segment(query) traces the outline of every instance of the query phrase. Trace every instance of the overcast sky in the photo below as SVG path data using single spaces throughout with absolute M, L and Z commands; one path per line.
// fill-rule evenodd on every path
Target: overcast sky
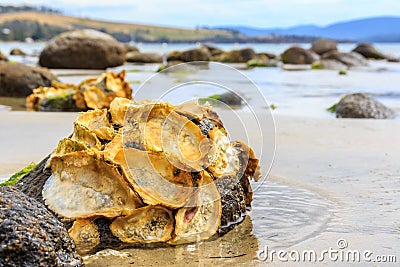
M 314 24 L 324 26 L 339 21 L 376 16 L 400 16 L 400 0 L 394 0 L 240 0 L 160 0 L 29 0 L 0 0 L 0 4 L 34 4 L 45 5 L 62 10 L 65 14 L 115 21 L 126 21 L 136 23 L 173 26 L 193 28 L 197 25 L 204 26 L 235 25 L 244 25 L 256 27 L 286 27 L 301 24 Z

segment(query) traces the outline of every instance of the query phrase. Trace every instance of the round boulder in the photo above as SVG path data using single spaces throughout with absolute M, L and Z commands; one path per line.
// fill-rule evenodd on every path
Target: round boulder
M 364 57 L 357 53 L 356 52 L 346 53 L 341 52 L 337 51 L 332 51 L 324 54 L 322 57 L 323 60 L 334 60 L 339 62 L 349 67 L 358 67 L 367 66 L 368 64 Z
M 53 80 L 57 80 L 57 77 L 53 74 L 47 69 L 39 67 L 32 67 L 17 63 L 12 63 L 0 61 L 0 96 L 17 97 L 25 97 L 32 93 L 32 90 L 41 86 L 50 86 Z
M 284 51 L 284 52 L 281 56 L 282 62 L 286 64 L 311 64 L 315 61 L 319 59 L 318 55 L 312 51 L 308 50 L 305 49 L 300 47 L 294 46 Z
M 332 51 L 337 51 L 337 47 L 336 43 L 330 40 L 321 38 L 319 39 L 317 39 L 312 45 L 311 50 L 320 55 Z
M 354 50 L 353 48 L 353 52 L 356 52 L 368 59 L 387 59 L 387 56 L 376 50 L 376 48 L 371 45 L 366 43 L 361 43 L 363 44 L 359 44 Z
M 15 48 L 10 51 L 10 55 L 12 55 L 25 56 L 26 54 L 25 52 L 18 48 Z
M 51 40 L 43 50 L 40 55 L 39 60 L 39 65 L 50 68 L 79 69 L 104 69 L 121 65 L 125 62 L 126 51 L 124 46 L 111 36 L 101 32 L 89 29 L 80 30 L 62 33 Z
M 62 223 L 41 204 L 13 187 L 4 186 L 0 188 L 0 266 L 85 266 L 82 259 L 75 250 L 75 245 L 73 241 Z
M 337 118 L 361 118 L 384 119 L 390 119 L 395 118 L 396 112 L 376 100 L 365 94 L 359 93 L 349 94 L 343 97 L 336 106 L 335 112 Z
M 256 57 L 256 54 L 254 50 L 250 48 L 244 48 L 246 49 L 236 50 L 232 50 L 228 52 L 225 52 L 219 55 L 218 59 L 222 62 L 233 63 L 245 63 L 250 60 Z
M 180 59 L 181 60 L 185 62 L 198 61 L 210 61 L 211 59 L 211 55 L 210 51 L 206 48 L 199 48 L 195 49 L 190 49 L 182 52 Z

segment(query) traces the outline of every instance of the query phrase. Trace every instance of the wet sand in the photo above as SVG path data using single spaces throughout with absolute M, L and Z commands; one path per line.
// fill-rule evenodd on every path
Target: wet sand
M 144 249 L 129 249 L 118 252 L 114 251 L 107 251 L 85 258 L 87 266 L 207 266 L 212 264 L 218 266 L 226 266 L 283 265 L 276 259 L 269 263 L 257 260 L 257 251 L 266 247 L 270 249 L 298 250 L 311 249 L 318 251 L 337 247 L 337 240 L 341 238 L 346 239 L 349 250 L 371 250 L 374 254 L 397 255 L 397 261 L 400 261 L 400 223 L 400 167 L 399 163 L 400 155 L 400 121 L 315 119 L 281 116 L 275 116 L 277 132 L 277 149 L 275 161 L 268 179 L 256 190 L 253 205 L 253 210 L 241 225 L 223 237 L 215 240 L 172 248 Z M 1 137 L 0 142 L 0 177 L 5 177 L 32 162 L 37 162 L 49 153 L 56 146 L 59 139 L 72 133 L 72 123 L 78 113 L 49 113 L 7 112 L 0 112 Z M 327 260 L 319 264 L 332 265 L 333 261 Z M 339 262 L 342 267 L 348 264 Z M 262 162 L 264 169 L 268 167 Z M 359 265 L 366 266 L 362 261 Z

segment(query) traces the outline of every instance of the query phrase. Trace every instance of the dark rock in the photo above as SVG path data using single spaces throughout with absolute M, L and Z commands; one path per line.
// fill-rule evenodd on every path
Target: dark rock
M 0 61 L 8 61 L 8 60 L 7 56 L 2 53 L 1 51 L 0 54 Z
M 126 51 L 123 45 L 111 36 L 104 33 L 89 29 L 81 30 L 63 33 L 57 36 L 50 41 L 40 54 L 39 63 L 42 66 L 52 68 L 79 69 L 104 69 L 121 65 L 125 62 Z
M 192 49 L 184 51 L 181 53 L 180 60 L 185 61 L 183 62 L 200 61 L 210 61 L 211 59 L 211 55 L 210 51 L 206 48 L 195 48 L 197 49 Z
M 349 67 L 356 67 L 367 66 L 368 62 L 359 54 L 355 52 L 347 53 L 340 52 L 336 51 L 332 51 L 322 55 L 322 59 L 327 60 L 325 59 L 335 60 L 340 62 L 345 65 Z
M 282 62 L 286 64 L 311 64 L 319 59 L 319 56 L 315 53 L 314 52 L 300 47 L 294 46 L 284 51 L 282 55 L 281 56 Z
M 235 225 L 239 223 L 243 220 L 246 213 L 246 198 L 244 190 L 239 180 L 235 177 L 222 177 L 215 180 L 215 184 L 221 196 L 222 208 L 221 224 L 217 234 L 222 235 L 226 233 L 235 227 Z
M 235 63 L 245 63 L 250 60 L 254 58 L 255 58 L 256 54 L 254 50 L 250 48 L 244 48 L 246 49 L 236 50 L 232 50 L 228 52 L 224 52 L 223 54 L 219 55 L 218 59 L 220 62 Z
M 173 61 L 179 61 L 184 62 L 181 59 L 182 52 L 180 51 L 172 51 L 168 54 L 167 59 L 168 62 Z
M 317 39 L 312 45 L 311 50 L 320 55 L 332 51 L 337 51 L 337 46 L 335 42 L 326 39 L 320 38 L 321 39 Z
M 212 57 L 220 55 L 225 52 L 221 49 L 208 45 L 203 45 L 203 48 L 207 49 L 210 53 Z
M 353 52 L 356 52 L 360 54 L 364 57 L 368 59 L 387 59 L 388 57 L 376 50 L 376 48 L 371 45 L 366 43 L 361 43 L 363 44 L 359 44 L 354 50 L 353 48 Z
M 319 61 L 321 68 L 321 69 L 336 70 L 344 70 L 348 68 L 347 65 L 346 65 L 339 61 L 334 59 L 322 59 Z M 317 62 L 314 62 L 313 65 L 314 67 L 314 64 Z
M 275 54 L 263 52 L 262 53 L 258 53 L 256 54 L 256 58 L 264 60 L 274 59 L 278 57 Z
M 396 112 L 374 99 L 367 95 L 360 93 L 356 93 L 354 94 L 350 94 L 343 97 L 336 106 L 336 118 L 362 118 L 385 119 L 390 119 L 395 118 Z
M 10 51 L 10 55 L 16 55 L 23 56 L 28 55 L 20 49 L 19 48 L 15 48 Z
M 227 92 L 220 95 L 218 100 L 226 104 L 231 105 L 241 105 L 243 100 L 240 96 L 232 92 Z
M 76 253 L 74 244 L 63 224 L 41 204 L 24 194 L 14 187 L 6 187 L 0 187 L 0 266 L 84 266 L 83 261 L 80 256 Z
M 133 52 L 129 52 L 126 56 L 126 61 L 132 63 L 162 63 L 163 61 L 163 57 L 161 54 L 157 53 L 151 53 L 145 52 L 147 53 Z
M 38 87 L 43 86 L 50 86 L 53 80 L 57 80 L 57 77 L 53 74 L 47 69 L 38 67 L 32 67 L 17 63 L 11 63 L 0 61 L 0 96 L 19 97 L 25 97 L 32 93 L 32 90 Z

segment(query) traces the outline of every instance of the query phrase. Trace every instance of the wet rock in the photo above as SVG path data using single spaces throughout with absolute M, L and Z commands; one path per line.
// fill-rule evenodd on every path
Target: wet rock
M 18 48 L 15 48 L 10 51 L 10 55 L 14 55 L 23 56 L 27 55 L 25 52 Z
M 76 253 L 74 244 L 63 224 L 59 221 L 41 204 L 24 194 L 14 187 L 0 187 L 0 266 L 84 266 L 83 262 L 80 256 Z
M 319 39 L 317 39 L 312 45 L 311 50 L 320 55 L 322 55 L 325 53 L 333 51 L 337 51 L 337 47 L 336 43 L 330 40 L 321 38 Z
M 2 53 L 1 51 L 0 54 L 0 61 L 8 61 L 8 60 L 7 56 Z
M 384 119 L 391 119 L 396 116 L 396 112 L 393 110 L 387 107 L 378 101 L 365 94 L 359 93 L 350 94 L 343 97 L 336 106 L 335 110 L 337 118 L 361 118 Z
M 258 53 L 256 54 L 256 58 L 266 60 L 272 59 L 276 59 L 278 57 L 275 54 L 264 52 L 260 53 Z
M 52 68 L 79 69 L 104 69 L 121 65 L 125 62 L 125 57 L 126 51 L 123 45 L 111 36 L 101 32 L 89 29 L 81 30 L 63 33 L 52 39 L 42 51 L 39 58 L 39 64 L 42 66 Z
M 53 80 L 57 80 L 57 77 L 53 74 L 47 69 L 38 67 L 32 67 L 17 63 L 12 63 L 0 61 L 0 96 L 19 97 L 25 97 L 32 93 L 32 90 L 38 87 L 43 86 L 50 86 Z
M 185 62 L 198 61 L 210 61 L 211 59 L 211 55 L 210 51 L 206 48 L 196 48 L 198 49 L 193 49 L 187 50 L 182 52 L 179 59 Z
M 245 63 L 250 60 L 254 58 L 255 58 L 256 54 L 254 50 L 250 48 L 244 48 L 246 49 L 236 50 L 232 50 L 228 52 L 222 53 L 224 54 L 219 55 L 218 59 L 220 62 L 233 63 Z
M 347 66 L 348 67 L 358 67 L 367 66 L 368 64 L 364 57 L 357 53 L 356 52 L 346 53 L 336 51 L 332 51 L 324 54 L 322 57 L 323 60 L 334 60 L 339 62 Z
M 207 49 L 210 53 L 212 57 L 214 57 L 220 55 L 225 52 L 223 50 L 209 45 L 204 45 L 201 47 Z
M 161 54 L 157 53 L 152 53 L 148 52 L 144 53 L 136 52 L 128 52 L 126 56 L 126 61 L 132 63 L 161 63 L 163 62 L 163 58 Z
M 387 59 L 388 57 L 380 52 L 376 50 L 376 48 L 370 44 L 365 43 L 361 43 L 363 44 L 359 44 L 354 50 L 353 48 L 353 52 L 356 52 L 360 54 L 364 57 L 368 59 Z
M 295 46 L 285 50 L 281 56 L 282 62 L 285 64 L 311 64 L 319 59 L 319 56 L 315 53 L 314 52 L 300 47 Z

